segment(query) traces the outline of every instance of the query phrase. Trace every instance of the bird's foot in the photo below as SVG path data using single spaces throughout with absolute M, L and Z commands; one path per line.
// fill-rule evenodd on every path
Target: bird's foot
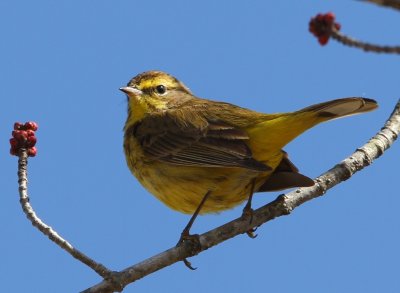
M 190 249 L 190 251 L 194 254 L 199 251 L 201 250 L 201 248 L 200 239 L 198 234 L 189 234 L 189 230 L 184 229 L 178 242 L 176 245 L 178 247 L 184 245 L 189 245 Z M 187 267 L 192 270 L 196 270 L 198 268 L 193 267 L 191 263 L 185 258 L 183 261 L 186 267 Z
M 250 205 L 246 205 L 244 209 L 243 210 L 242 216 L 241 216 L 243 220 L 248 221 L 249 226 L 251 224 L 252 224 L 253 219 L 253 215 L 254 211 L 251 207 Z M 255 232 L 257 228 L 250 228 L 246 233 L 249 237 L 253 239 L 257 237 L 257 234 L 253 233 Z

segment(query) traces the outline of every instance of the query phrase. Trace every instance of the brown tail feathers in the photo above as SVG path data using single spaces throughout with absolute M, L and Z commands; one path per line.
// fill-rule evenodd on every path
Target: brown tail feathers
M 377 108 L 378 106 L 377 102 L 373 99 L 353 97 L 349 98 L 338 99 L 310 106 L 303 109 L 297 112 L 314 112 L 318 113 L 320 117 L 324 117 L 332 119 L 341 117 L 348 116 L 371 111 Z

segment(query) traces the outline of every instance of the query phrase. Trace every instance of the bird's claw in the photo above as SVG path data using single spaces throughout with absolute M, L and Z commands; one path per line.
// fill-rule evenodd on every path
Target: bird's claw
M 247 204 L 243 210 L 242 216 L 243 220 L 248 221 L 249 226 L 253 221 L 253 214 L 254 210 L 249 206 L 247 206 Z M 250 228 L 246 233 L 249 237 L 253 239 L 257 237 L 257 234 L 253 233 L 258 229 L 256 228 Z
M 258 228 L 252 228 L 247 231 L 246 232 L 246 233 L 249 237 L 253 239 L 257 237 L 259 235 L 254 233 L 257 229 Z
M 187 243 L 190 247 L 192 253 L 194 253 L 199 250 L 201 249 L 200 239 L 198 234 L 190 234 L 186 231 L 184 230 L 181 235 L 180 239 L 176 245 L 178 247 L 184 245 L 182 244 Z M 197 268 L 192 266 L 191 262 L 190 262 L 185 258 L 183 261 L 186 267 L 190 269 L 191 270 L 196 270 Z
M 184 259 L 183 260 L 183 261 L 186 267 L 190 269 L 191 270 L 196 270 L 197 268 L 198 267 L 193 267 L 191 263 L 192 262 L 189 262 L 186 258 Z

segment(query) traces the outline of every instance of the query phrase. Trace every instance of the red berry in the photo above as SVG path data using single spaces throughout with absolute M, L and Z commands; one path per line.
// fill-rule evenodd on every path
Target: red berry
M 23 124 L 19 122 L 15 122 L 14 125 L 14 130 L 20 130 L 23 125 Z
M 328 13 L 324 15 L 325 20 L 328 22 L 333 22 L 335 18 L 335 16 L 332 12 L 328 12 Z
M 26 132 L 28 137 L 35 136 L 35 131 L 34 131 L 30 129 L 26 130 Z
M 12 137 L 9 141 L 12 148 L 16 148 L 18 145 L 19 144 L 17 139 L 13 138 Z
M 35 145 L 37 140 L 35 136 L 30 136 L 27 138 L 27 142 L 26 145 L 28 148 L 36 146 Z
M 14 123 L 14 129 L 12 132 L 12 137 L 9 141 L 11 146 L 10 150 L 10 154 L 18 156 L 21 148 L 27 148 L 27 152 L 28 156 L 32 157 L 36 156 L 37 152 L 35 145 L 37 141 L 35 134 L 35 132 L 38 128 L 37 123 L 30 121 L 23 124 L 19 122 Z
M 325 45 L 327 44 L 332 33 L 335 29 L 340 31 L 340 24 L 336 23 L 335 22 L 335 14 L 331 12 L 324 14 L 318 14 L 310 20 L 309 26 L 309 30 L 316 38 L 317 36 L 318 41 L 321 45 Z
M 26 131 L 24 130 L 16 130 L 12 131 L 12 136 L 16 139 L 23 142 L 24 141 L 27 139 L 28 135 Z
M 27 139 L 28 135 L 28 133 L 24 130 L 20 130 L 20 132 L 21 136 L 25 139 Z
M 16 148 L 11 147 L 10 150 L 10 154 L 16 156 L 18 155 L 18 149 Z
M 38 127 L 37 123 L 30 121 L 28 122 L 26 122 L 24 126 L 27 131 L 29 129 L 35 131 L 39 128 Z
M 318 39 L 318 41 L 322 46 L 327 44 L 329 40 L 329 35 L 322 35 L 324 36 L 320 36 Z
M 36 156 L 37 152 L 37 151 L 36 147 L 32 147 L 28 148 L 28 156 L 32 157 Z

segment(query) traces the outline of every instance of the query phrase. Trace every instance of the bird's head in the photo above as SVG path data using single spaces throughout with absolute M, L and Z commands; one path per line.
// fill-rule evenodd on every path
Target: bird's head
M 192 97 L 190 90 L 182 83 L 174 77 L 166 73 L 159 71 L 147 71 L 136 76 L 130 80 L 127 86 L 119 88 L 128 96 L 128 111 L 136 121 L 142 119 L 146 114 L 154 112 L 163 111 L 175 107 L 188 99 Z

